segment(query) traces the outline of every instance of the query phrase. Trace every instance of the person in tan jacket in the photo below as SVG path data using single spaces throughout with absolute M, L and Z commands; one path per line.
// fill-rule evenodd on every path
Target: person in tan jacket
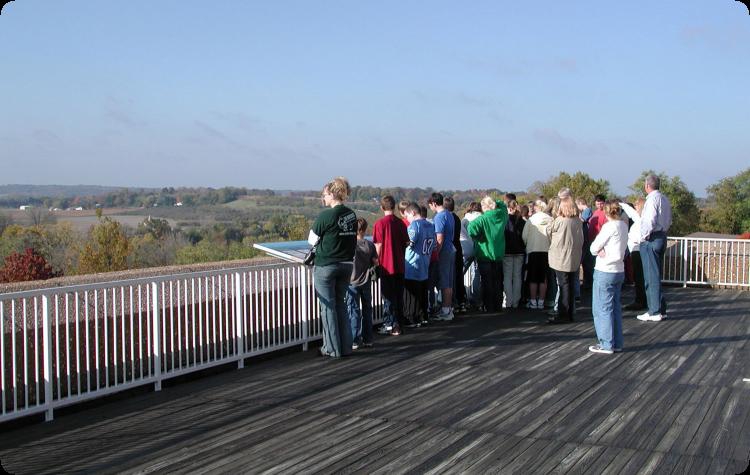
M 543 211 L 548 207 L 544 201 L 538 200 L 534 204 L 534 213 L 529 219 L 523 229 L 522 238 L 526 247 L 527 259 L 527 278 L 529 285 L 529 300 L 527 307 L 531 309 L 543 309 L 547 285 L 547 274 L 549 267 L 548 259 L 549 239 L 546 234 L 546 227 L 552 222 L 552 218 Z
M 546 229 L 546 233 L 550 240 L 550 245 L 548 256 L 550 268 L 554 270 L 560 293 L 558 308 L 558 315 L 549 318 L 548 323 L 565 323 L 574 321 L 575 307 L 575 281 L 578 277 L 578 272 L 582 255 L 582 248 L 584 240 L 582 223 L 578 216 L 578 211 L 574 201 L 569 197 L 561 199 L 556 218 Z

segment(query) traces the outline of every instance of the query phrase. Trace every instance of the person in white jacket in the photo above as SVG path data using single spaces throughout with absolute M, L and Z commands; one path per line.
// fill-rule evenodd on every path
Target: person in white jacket
M 527 307 L 531 309 L 543 309 L 547 285 L 547 277 L 549 270 L 548 255 L 550 240 L 546 233 L 546 228 L 553 220 L 551 216 L 544 211 L 548 205 L 542 200 L 537 200 L 534 204 L 534 213 L 523 228 L 522 238 L 526 247 L 527 259 L 527 280 L 529 284 L 529 300 Z
M 628 249 L 630 253 L 635 283 L 635 300 L 631 303 L 625 306 L 623 310 L 642 310 L 647 309 L 647 305 L 643 269 L 639 247 L 641 238 L 640 233 L 641 226 L 640 225 L 641 218 L 640 217 L 645 201 L 643 198 L 638 198 L 635 202 L 635 207 L 621 201 L 620 205 L 629 218 L 633 221 L 628 233 Z
M 592 292 L 592 310 L 595 328 L 599 343 L 589 347 L 590 352 L 608 354 L 621 351 L 623 347 L 621 290 L 624 279 L 624 259 L 628 238 L 628 226 L 621 218 L 621 207 L 617 201 L 609 201 L 605 206 L 605 213 L 607 220 L 590 246 L 591 254 L 597 256 L 594 272 L 594 276 Z

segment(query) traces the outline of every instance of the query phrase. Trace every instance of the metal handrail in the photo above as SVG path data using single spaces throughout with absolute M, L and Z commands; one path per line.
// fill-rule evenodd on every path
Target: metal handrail
M 295 262 L 180 273 L 38 289 L 0 294 L 0 422 L 40 412 L 50 421 L 56 408 L 150 383 L 158 391 L 163 380 L 218 365 L 232 363 L 242 367 L 246 358 L 292 346 L 307 347 L 308 343 L 323 338 L 311 269 Z M 750 240 L 670 237 L 664 263 L 664 282 L 687 285 L 715 285 L 734 288 L 750 288 Z M 382 319 L 380 283 L 373 284 L 374 321 Z M 471 268 L 464 278 L 470 283 Z

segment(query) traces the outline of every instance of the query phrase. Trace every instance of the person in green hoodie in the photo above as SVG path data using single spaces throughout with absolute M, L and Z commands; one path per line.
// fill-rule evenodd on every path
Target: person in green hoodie
M 483 214 L 469 223 L 467 230 L 474 243 L 475 254 L 480 274 L 483 304 L 488 312 L 497 312 L 501 307 L 500 278 L 503 258 L 505 253 L 505 238 L 504 233 L 508 218 L 508 212 L 506 204 L 502 201 L 496 200 L 489 196 L 485 196 L 481 201 Z

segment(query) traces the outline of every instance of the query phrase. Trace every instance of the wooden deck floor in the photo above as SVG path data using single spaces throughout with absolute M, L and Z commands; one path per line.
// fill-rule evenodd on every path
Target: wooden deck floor
M 10 473 L 191 472 L 266 473 L 433 473 L 740 473 L 747 467 L 750 454 L 750 384 L 742 379 L 750 377 L 750 292 L 669 288 L 670 319 L 659 323 L 641 323 L 628 313 L 625 323 L 625 352 L 611 356 L 588 353 L 594 334 L 588 307 L 579 310 L 579 324 L 547 327 L 540 311 L 497 316 L 468 316 L 453 322 L 415 330 L 404 336 L 378 339 L 374 348 L 337 361 L 315 356 L 314 350 L 284 355 L 261 362 L 250 361 L 245 369 L 213 375 L 121 401 L 109 402 L 58 418 L 53 422 L 0 431 L 0 461 Z

